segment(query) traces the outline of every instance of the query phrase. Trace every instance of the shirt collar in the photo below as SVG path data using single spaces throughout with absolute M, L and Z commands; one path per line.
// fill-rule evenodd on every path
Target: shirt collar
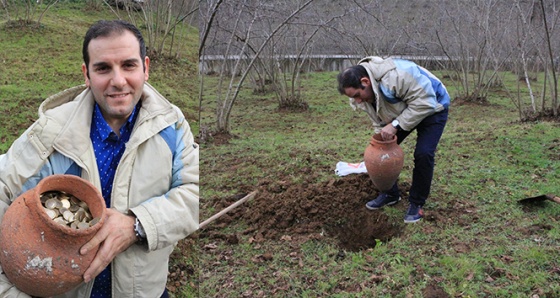
M 102 140 L 105 141 L 109 138 L 116 138 L 116 135 L 111 128 L 102 115 L 101 110 L 99 106 L 96 101 L 94 108 L 92 122 L 92 126 L 95 127 L 95 130 L 99 135 Z M 141 101 L 139 101 L 125 123 L 120 129 L 121 138 L 123 138 L 125 142 L 128 140 L 136 119 L 136 116 L 141 105 Z

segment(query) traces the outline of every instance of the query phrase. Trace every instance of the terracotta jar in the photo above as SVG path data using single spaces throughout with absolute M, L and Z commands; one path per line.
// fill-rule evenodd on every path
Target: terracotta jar
M 379 133 L 372 136 L 371 140 L 364 153 L 364 160 L 367 171 L 376 189 L 383 192 L 391 189 L 395 182 L 396 182 L 403 167 L 404 161 L 404 154 L 401 148 L 397 143 L 397 139 L 396 135 L 392 140 L 384 141 Z
M 105 207 L 105 202 L 98 190 L 89 182 L 77 176 L 69 175 L 52 175 L 41 180 L 36 187 L 24 193 L 15 200 L 7 210 L 0 224 L 0 260 L 2 268 L 8 279 L 20 290 L 32 296 L 47 297 L 64 293 L 79 285 L 83 280 L 83 274 L 96 254 L 97 248 L 86 255 L 81 255 L 78 250 L 94 236 L 104 223 Z M 48 191 L 62 191 L 72 195 L 86 203 L 93 217 L 100 218 L 99 222 L 85 229 L 74 229 L 57 223 L 48 216 L 40 200 L 40 195 Z

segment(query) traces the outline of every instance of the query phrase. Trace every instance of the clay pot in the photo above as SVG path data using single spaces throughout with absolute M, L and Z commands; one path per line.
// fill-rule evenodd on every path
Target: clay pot
M 396 135 L 391 141 L 384 141 L 379 133 L 372 136 L 371 140 L 364 153 L 364 161 L 368 174 L 376 189 L 382 192 L 390 190 L 398 178 L 404 163 L 404 154 L 401 148 L 397 143 L 397 139 Z
M 69 175 L 52 175 L 41 180 L 36 187 L 24 193 L 15 200 L 7 210 L 0 224 L 0 260 L 2 268 L 8 279 L 20 290 L 32 296 L 47 297 L 62 294 L 78 286 L 83 280 L 83 274 L 90 264 L 97 252 L 97 248 L 91 251 L 86 255 L 81 255 L 78 250 L 94 236 L 103 224 L 106 206 L 104 200 L 98 190 L 89 182 L 77 176 Z M 72 195 L 86 203 L 93 217 L 100 217 L 100 221 L 88 228 L 79 230 L 70 228 L 54 222 L 46 213 L 40 201 L 40 195 L 48 191 L 63 191 Z

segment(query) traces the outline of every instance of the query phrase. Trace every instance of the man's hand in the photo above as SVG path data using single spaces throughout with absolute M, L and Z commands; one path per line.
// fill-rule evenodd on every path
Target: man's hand
M 397 132 L 397 128 L 396 128 L 391 124 L 387 124 L 389 125 L 384 126 L 381 131 L 381 136 L 383 140 L 388 141 L 393 139 Z
M 106 268 L 115 257 L 117 255 L 126 249 L 137 241 L 133 225 L 134 227 L 135 217 L 123 214 L 113 209 L 106 209 L 106 215 L 105 222 L 92 239 L 81 247 L 80 253 L 83 255 L 87 253 L 91 250 L 100 245 L 96 255 L 89 267 L 84 274 L 84 280 L 86 283 L 94 278 Z

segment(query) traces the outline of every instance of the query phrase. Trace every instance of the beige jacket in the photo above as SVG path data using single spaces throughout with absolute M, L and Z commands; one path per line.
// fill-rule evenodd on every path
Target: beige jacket
M 155 298 L 162 294 L 167 280 L 169 256 L 177 242 L 198 229 L 199 193 L 199 147 L 194 141 L 189 125 L 180 110 L 169 102 L 152 87 L 146 83 L 138 118 L 115 175 L 113 187 L 111 207 L 123 213 L 134 212 L 146 230 L 148 245 L 134 244 L 112 261 L 113 297 Z M 0 221 L 12 201 L 25 191 L 33 187 L 45 176 L 71 172 L 76 168 L 81 177 L 91 182 L 100 189 L 100 180 L 91 141 L 89 135 L 94 103 L 92 93 L 83 86 L 77 86 L 50 97 L 41 104 L 39 111 L 39 119 L 16 140 L 6 154 L 0 157 Z M 0 297 L 30 297 L 16 290 L 0 269 Z M 90 297 L 93 281 L 59 297 Z
M 376 98 L 375 106 L 366 102 L 356 103 L 352 97 L 348 100 L 354 111 L 358 108 L 365 111 L 371 119 L 376 133 L 396 118 L 402 129 L 408 131 L 413 130 L 423 119 L 448 107 L 450 103 L 450 98 L 445 87 L 442 82 L 426 69 L 406 60 L 388 58 L 384 59 L 372 55 L 361 60 L 358 64 L 365 67 L 372 83 L 373 92 Z

